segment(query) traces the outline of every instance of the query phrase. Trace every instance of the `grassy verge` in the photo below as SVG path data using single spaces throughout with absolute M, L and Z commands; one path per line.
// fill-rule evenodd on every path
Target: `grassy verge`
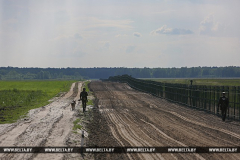
M 77 119 L 73 122 L 73 133 L 79 133 L 77 132 L 78 128 L 80 131 L 81 129 L 86 130 L 86 127 L 91 120 L 92 122 L 92 117 L 93 115 L 92 110 L 90 107 L 87 111 L 87 112 L 84 113 L 80 111 L 78 112 L 78 116 L 76 117 L 82 117 Z M 93 94 L 94 93 L 89 90 L 89 85 L 90 81 L 85 81 L 83 84 L 82 88 L 85 88 L 88 93 L 88 98 L 87 107 L 88 105 L 92 105 L 94 104 L 92 98 Z M 88 131 L 87 131 L 88 133 L 90 132 Z
M 43 106 L 48 104 L 50 99 L 56 96 L 61 92 L 65 92 L 69 90 L 71 85 L 74 81 L 0 81 L 0 123 L 10 123 L 14 122 L 20 118 L 22 116 L 26 115 L 29 110 Z
M 88 86 L 89 86 L 90 81 L 86 81 L 83 85 L 83 88 L 86 88 L 86 92 L 88 92 L 89 96 L 92 95 L 92 92 L 90 91 Z M 93 100 L 89 99 L 88 100 L 87 105 L 93 105 Z
M 81 131 L 82 127 L 83 126 L 79 125 L 79 123 L 81 120 L 79 118 L 77 119 L 72 123 L 74 124 L 73 128 L 73 132 L 76 133 L 77 133 L 77 129 L 80 129 Z
M 86 92 L 90 92 L 88 85 L 89 85 L 90 81 L 86 81 L 83 85 L 83 88 L 86 88 Z

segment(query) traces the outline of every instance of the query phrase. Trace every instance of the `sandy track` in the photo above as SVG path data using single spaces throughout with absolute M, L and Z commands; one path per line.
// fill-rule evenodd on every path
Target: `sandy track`
M 200 111 L 175 104 L 162 99 L 151 96 L 151 95 L 136 91 L 125 84 L 109 82 L 94 81 L 90 83 L 90 88 L 93 90 L 95 95 L 98 100 L 99 113 L 100 115 L 99 119 L 107 124 L 104 129 L 107 130 L 110 135 L 108 135 L 109 139 L 115 139 L 117 142 L 107 144 L 107 146 L 137 146 L 135 147 L 147 146 L 162 147 L 167 146 L 182 147 L 193 146 L 212 147 L 216 146 L 227 147 L 240 146 L 240 128 L 239 122 L 232 122 L 228 120 L 223 123 L 219 117 Z M 214 154 L 182 154 L 178 153 L 172 154 L 138 154 L 127 154 L 126 159 L 227 159 L 240 159 L 239 154 L 220 154 L 222 153 Z M 106 145 L 107 142 L 95 141 L 96 145 L 101 146 Z M 99 155 L 94 158 L 98 159 L 104 159 L 104 156 Z M 104 135 L 96 135 L 98 139 L 105 138 Z M 108 159 L 112 159 L 114 155 L 108 155 Z M 94 135 L 92 135 L 92 141 L 94 141 Z M 102 126 L 102 123 L 97 124 Z
M 72 129 L 73 125 L 73 117 L 75 112 L 70 110 L 70 103 L 73 99 L 77 99 L 79 96 L 79 92 L 81 87 L 81 83 L 73 83 L 69 92 L 63 96 L 58 98 L 53 102 L 46 106 L 36 109 L 31 110 L 28 115 L 28 118 L 13 124 L 0 125 L 0 146 L 25 146 L 29 147 L 42 146 L 66 146 L 66 140 Z M 20 154 L 12 153 L 6 154 L 0 154 L 0 159 L 46 159 L 63 159 L 64 154 L 37 154 L 29 153 L 25 154 L 21 153 Z

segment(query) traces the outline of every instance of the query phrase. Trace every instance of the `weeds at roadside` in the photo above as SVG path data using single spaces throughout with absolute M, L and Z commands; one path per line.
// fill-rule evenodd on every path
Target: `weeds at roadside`
M 83 113 L 81 109 L 83 108 L 81 108 L 75 111 L 77 112 L 76 116 L 81 118 L 76 119 L 73 123 L 74 123 L 73 132 L 73 133 L 77 133 L 77 129 L 78 129 L 82 130 L 80 129 L 86 130 L 86 126 L 93 118 L 92 108 L 89 108 L 88 106 L 93 106 L 94 104 L 94 99 L 90 98 L 92 99 L 89 98 L 87 104 L 87 109 L 88 108 L 86 112 Z M 86 88 L 86 92 L 88 92 L 88 96 L 93 97 L 93 92 L 90 91 L 88 86 L 89 86 L 90 81 L 86 81 L 83 85 L 83 88 Z
M 83 85 L 83 88 L 87 89 L 86 90 L 86 92 L 89 92 L 90 91 L 88 86 L 89 86 L 90 81 L 86 81 Z
M 93 92 L 90 91 L 89 86 L 90 81 L 86 81 L 83 86 L 83 88 L 86 88 L 86 92 L 88 92 L 89 96 L 93 96 Z M 87 105 L 92 105 L 93 107 L 94 104 L 92 99 L 88 99 Z
M 77 129 L 80 129 L 81 131 L 82 127 L 79 123 L 80 121 L 81 123 L 81 119 L 79 118 L 77 119 L 72 123 L 74 123 L 73 130 L 74 133 L 77 133 Z

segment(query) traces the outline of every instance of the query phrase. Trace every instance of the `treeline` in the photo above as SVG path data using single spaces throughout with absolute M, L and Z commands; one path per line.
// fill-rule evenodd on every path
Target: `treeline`
M 84 79 L 106 79 L 111 76 L 114 76 L 126 74 L 130 75 L 136 78 L 213 78 L 236 77 L 240 77 L 240 67 L 232 66 L 226 67 L 193 67 L 189 68 L 185 67 L 177 68 L 125 68 L 122 67 L 118 68 L 62 68 L 29 68 L 7 67 L 0 67 L 0 80 L 8 80 L 41 79 L 75 79 L 79 80 Z

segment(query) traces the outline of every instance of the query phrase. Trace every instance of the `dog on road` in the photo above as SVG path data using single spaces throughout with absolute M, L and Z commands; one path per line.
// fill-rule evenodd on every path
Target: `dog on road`
M 74 110 L 75 110 L 76 100 L 73 100 L 71 103 L 71 109 Z

